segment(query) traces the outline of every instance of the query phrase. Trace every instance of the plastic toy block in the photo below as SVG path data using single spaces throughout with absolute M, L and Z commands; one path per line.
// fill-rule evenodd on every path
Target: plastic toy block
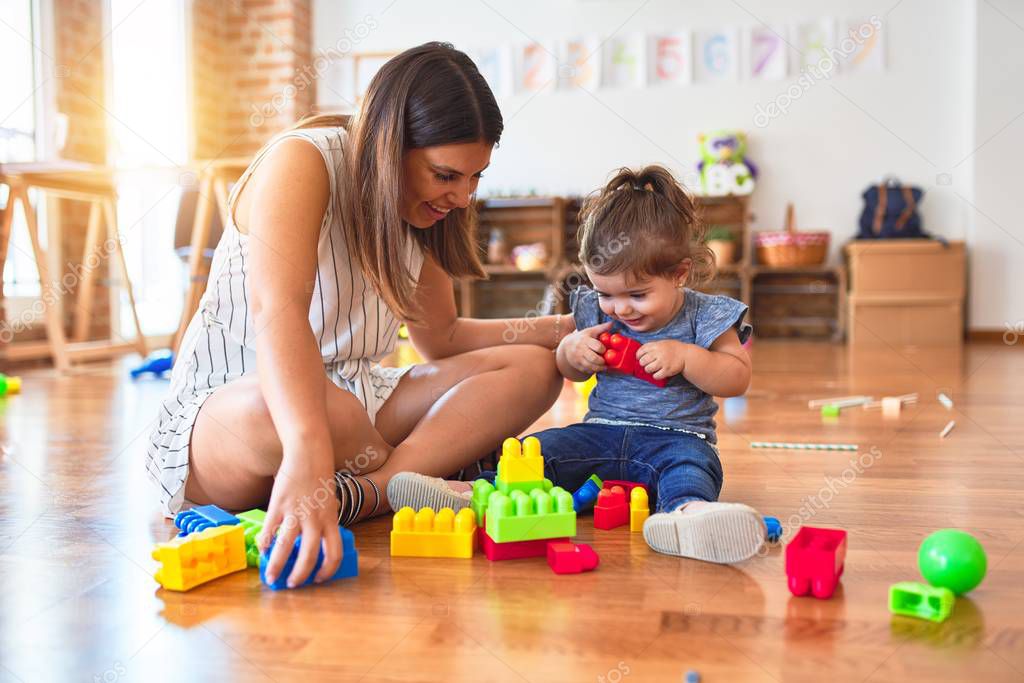
M 953 592 L 946 588 L 932 586 L 916 582 L 900 582 L 890 586 L 889 595 L 889 611 L 894 614 L 914 617 L 929 620 L 935 622 L 942 622 L 951 614 L 955 598 Z
M 134 379 L 145 373 L 150 373 L 158 377 L 162 377 L 164 373 L 168 372 L 173 367 L 173 353 L 168 349 L 157 351 L 149 355 L 141 364 L 130 371 L 130 375 Z
M 153 577 L 167 590 L 186 591 L 199 585 L 220 577 L 246 568 L 244 532 L 240 525 L 209 528 L 183 537 L 176 537 L 167 543 L 158 543 L 152 552 L 152 558 L 162 564 Z
M 593 570 L 599 564 L 599 557 L 590 545 L 567 542 L 547 542 L 547 561 L 552 570 L 557 574 L 574 574 Z
M 821 407 L 821 417 L 839 417 L 841 410 L 841 406 L 833 404 L 826 404 Z
M 496 491 L 495 486 L 490 482 L 484 479 L 477 479 L 473 483 L 471 502 L 471 509 L 475 512 L 477 527 L 483 527 L 484 523 L 485 515 L 490 495 Z
M 451 508 L 444 508 L 435 514 L 433 509 L 425 507 L 415 513 L 411 507 L 404 507 L 394 515 L 390 545 L 392 557 L 438 557 L 471 558 L 475 549 L 476 529 L 475 513 L 469 508 L 461 509 L 457 515 Z
M 789 589 L 794 596 L 801 596 L 811 594 L 820 599 L 831 598 L 843 572 L 847 543 L 847 533 L 843 530 L 808 527 L 801 527 L 795 536 L 785 549 L 786 559 L 785 565 Z
M 521 443 L 517 438 L 508 438 L 503 442 L 502 453 L 498 463 L 496 480 L 506 485 L 517 484 L 523 484 L 539 486 L 544 479 L 544 463 L 541 451 L 540 441 L 535 437 L 528 437 Z M 497 487 L 501 490 L 501 484 Z
M 264 510 L 254 509 L 238 514 L 239 523 L 244 529 L 247 561 L 248 567 L 258 567 L 260 554 L 257 542 L 257 537 L 263 529 L 266 514 Z
M 638 486 L 632 489 L 630 496 L 630 532 L 641 532 L 643 528 L 644 523 L 650 514 L 648 493 L 646 489 Z
M 766 537 L 769 542 L 774 543 L 779 541 L 782 535 L 782 527 L 781 523 L 777 518 L 765 515 L 764 520 L 767 529 Z
M 488 535 L 498 543 L 567 537 L 575 536 L 576 529 L 576 515 L 571 494 L 557 486 L 548 491 L 536 489 L 527 494 L 521 491 L 513 491 L 507 495 L 497 491 L 490 496 L 485 516 L 485 525 Z
M 518 490 L 527 493 L 535 489 L 540 489 L 546 491 L 550 491 L 554 484 L 548 479 L 545 478 L 537 481 L 521 482 L 517 482 L 507 483 L 496 476 L 495 481 L 498 490 L 507 495 L 514 490 Z
M 602 480 L 596 475 L 592 475 L 573 494 L 574 506 L 577 513 L 585 511 L 593 507 L 596 501 L 603 484 Z
M 206 505 L 179 512 L 175 518 L 175 525 L 180 531 L 178 535 L 183 536 L 209 528 L 227 525 L 238 525 L 240 520 L 235 516 L 214 505 Z
M 630 508 L 624 489 L 620 486 L 615 486 L 601 491 L 594 509 L 594 527 L 603 530 L 610 530 L 630 523 Z
M 358 576 L 358 553 L 354 544 L 354 536 L 351 531 L 339 526 L 338 528 L 342 544 L 342 559 L 336 572 L 328 581 Z M 261 581 L 273 590 L 287 589 L 287 580 L 296 562 L 301 544 L 301 535 L 295 541 L 290 554 L 280 574 L 272 584 L 267 584 L 265 573 L 267 563 L 277 538 L 273 539 L 267 553 L 260 556 L 259 567 Z M 315 577 L 324 562 L 324 555 L 321 547 L 314 567 L 308 577 L 299 587 L 312 584 Z
M 699 672 L 694 670 L 690 670 L 685 673 L 684 683 L 700 683 L 701 679 Z
M 0 397 L 16 394 L 20 393 L 22 381 L 20 377 L 12 376 L 7 376 L 0 372 Z
M 604 359 L 608 369 L 631 375 L 659 387 L 665 387 L 668 379 L 656 379 L 644 370 L 642 365 L 636 359 L 636 354 L 642 345 L 635 340 L 620 334 L 610 334 L 606 332 L 599 335 L 599 340 L 606 348 Z
M 610 489 L 616 486 L 621 487 L 625 492 L 628 498 L 631 494 L 632 490 L 637 487 L 642 488 L 649 493 L 649 491 L 646 485 L 638 482 L 634 482 L 626 480 L 615 480 L 609 479 L 603 481 L 602 488 L 605 489 Z
M 546 556 L 548 543 L 555 541 L 562 542 L 567 542 L 569 538 L 547 539 L 498 543 L 488 536 L 484 527 L 478 527 L 477 533 L 479 546 L 489 561 L 499 561 L 542 557 Z

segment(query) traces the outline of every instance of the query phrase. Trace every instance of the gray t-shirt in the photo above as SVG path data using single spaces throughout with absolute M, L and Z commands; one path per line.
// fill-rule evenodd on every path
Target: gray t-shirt
M 589 410 L 583 422 L 645 425 L 691 432 L 704 436 L 710 443 L 717 443 L 714 416 L 719 408 L 712 397 L 679 375 L 670 378 L 663 389 L 638 378 L 615 371 L 597 373 L 597 384 L 589 397 Z M 750 325 L 742 322 L 748 307 L 741 302 L 722 295 L 712 295 L 685 289 L 684 305 L 674 318 L 661 329 L 649 332 L 635 332 L 616 321 L 610 331 L 635 339 L 641 344 L 658 340 L 671 339 L 708 349 L 719 336 L 731 328 L 736 328 L 741 343 L 746 341 L 752 330 Z M 600 310 L 597 293 L 588 287 L 582 286 L 572 292 L 569 300 L 578 330 L 612 320 Z

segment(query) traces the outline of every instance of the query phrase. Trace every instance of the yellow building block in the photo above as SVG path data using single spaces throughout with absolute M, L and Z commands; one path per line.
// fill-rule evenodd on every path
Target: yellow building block
M 630 528 L 631 532 L 641 532 L 645 521 L 649 515 L 649 500 L 647 491 L 640 486 L 636 486 L 631 490 L 630 499 Z
M 502 455 L 498 462 L 497 478 L 508 484 L 535 482 L 544 482 L 544 462 L 541 452 L 541 446 L 539 440 L 535 437 L 527 437 L 521 444 L 517 438 L 508 438 L 503 442 Z
M 166 543 L 158 543 L 152 552 L 152 558 L 162 564 L 154 577 L 165 589 L 183 591 L 233 572 L 245 569 L 247 565 L 244 532 L 242 527 L 237 524 L 211 528 L 182 537 L 177 537 Z
M 434 509 L 424 507 L 416 514 L 411 507 L 404 507 L 394 515 L 391 536 L 391 555 L 411 557 L 439 557 L 472 558 L 476 542 L 476 523 L 475 514 L 471 508 L 465 508 L 457 514 L 450 508 L 444 508 L 435 514 Z

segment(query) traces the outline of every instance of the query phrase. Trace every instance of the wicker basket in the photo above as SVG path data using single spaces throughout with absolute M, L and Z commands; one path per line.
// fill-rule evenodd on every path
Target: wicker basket
M 785 267 L 818 265 L 824 262 L 828 253 L 830 233 L 822 231 L 816 232 L 796 232 L 793 203 L 787 205 L 785 231 L 760 232 L 755 234 L 755 242 L 758 261 L 762 264 L 770 266 Z

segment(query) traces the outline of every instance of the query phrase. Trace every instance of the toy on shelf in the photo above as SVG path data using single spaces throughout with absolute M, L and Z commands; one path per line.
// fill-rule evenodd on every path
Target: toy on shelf
M 753 191 L 758 170 L 746 157 L 746 135 L 743 131 L 727 129 L 697 134 L 701 159 L 697 165 L 704 194 L 708 196 L 747 195 Z
M 624 488 L 616 485 L 610 488 L 606 488 L 601 491 L 594 509 L 594 525 L 595 529 L 610 530 L 630 523 L 630 508 Z
M 635 340 L 620 334 L 610 334 L 606 332 L 598 336 L 599 341 L 605 346 L 606 350 L 603 356 L 608 369 L 613 370 L 636 377 L 659 387 L 665 387 L 668 379 L 655 379 L 653 375 L 645 371 L 643 367 L 636 359 L 636 354 L 642 345 Z
M 946 588 L 931 586 L 917 582 L 900 582 L 890 586 L 888 603 L 890 612 L 894 614 L 908 616 L 942 623 L 951 613 L 955 599 L 953 592 Z
M 750 443 L 751 448 L 782 449 L 793 450 L 819 450 L 842 451 L 858 451 L 858 446 L 854 444 L 797 443 L 787 442 L 764 442 L 756 441 Z
M 484 527 L 478 527 L 477 533 L 479 546 L 488 560 L 493 561 L 499 561 L 543 557 L 547 554 L 547 546 L 549 542 L 568 542 L 569 538 L 544 539 L 498 543 L 488 536 Z
M 955 529 L 943 529 L 930 534 L 921 544 L 918 554 L 918 566 L 923 577 L 934 586 L 948 589 L 958 596 L 973 590 L 983 580 L 987 570 L 987 558 L 984 549 L 974 536 L 966 532 Z
M 22 382 L 20 377 L 10 376 L 0 373 L 0 397 L 4 397 L 8 395 L 18 394 L 21 390 L 21 386 Z
M 832 596 L 843 572 L 847 543 L 847 533 L 843 530 L 806 527 L 800 528 L 796 535 L 785 548 L 785 567 L 790 592 L 796 596 L 811 594 L 820 599 L 826 599 Z
M 212 527 L 183 537 L 175 537 L 171 541 L 156 544 L 151 557 L 162 564 L 153 577 L 167 590 L 187 591 L 199 585 L 223 576 L 246 568 L 245 543 L 243 530 L 240 525 Z
M 393 557 L 436 557 L 471 558 L 475 549 L 476 533 L 476 516 L 472 509 L 464 508 L 457 514 L 450 508 L 443 508 L 435 514 L 433 509 L 425 507 L 416 512 L 410 507 L 403 507 L 393 516 L 393 527 L 390 538 L 390 552 Z
M 638 486 L 630 490 L 630 532 L 641 532 L 643 529 L 643 525 L 650 513 L 649 506 L 649 498 L 646 488 Z
M 777 518 L 769 516 L 764 516 L 764 520 L 766 527 L 766 537 L 769 542 L 774 543 L 779 541 L 782 535 L 783 530 L 780 522 Z
M 593 507 L 602 488 L 603 484 L 602 480 L 596 475 L 592 475 L 573 493 L 574 507 L 577 513 L 583 512 Z
M 258 536 L 262 530 L 265 520 L 265 511 L 257 509 L 253 509 L 239 514 L 237 517 L 244 531 L 247 561 L 248 567 L 258 567 L 260 555 L 257 540 Z
M 544 463 L 541 451 L 540 441 L 535 437 L 528 437 L 521 442 L 515 438 L 506 438 L 502 446 L 502 454 L 497 465 L 496 487 L 501 492 L 507 494 L 514 490 L 527 492 L 544 485 Z
M 499 543 L 574 536 L 576 532 L 576 515 L 571 494 L 557 485 L 548 491 L 536 488 L 528 494 L 515 489 L 509 495 L 496 491 L 490 495 L 485 514 L 485 525 L 487 533 L 493 540 Z
M 192 508 L 178 513 L 174 521 L 175 525 L 180 531 L 178 536 L 186 536 L 192 533 L 215 527 L 229 525 L 236 525 L 240 523 L 240 519 L 215 505 L 206 505 Z
M 327 581 L 332 581 L 343 578 L 354 577 L 358 575 L 358 553 L 354 544 L 354 537 L 351 531 L 339 526 L 338 530 L 342 543 L 342 558 L 336 573 Z M 267 564 L 277 539 L 273 539 L 267 553 L 260 556 L 259 568 L 261 581 L 274 591 L 287 588 L 287 580 L 296 563 L 301 545 L 301 535 L 295 540 L 288 558 L 280 574 L 272 584 L 267 584 L 265 572 Z M 319 548 L 318 557 L 313 569 L 305 581 L 297 587 L 306 586 L 312 584 L 324 561 L 323 549 Z
M 584 544 L 577 544 L 569 542 L 547 542 L 547 561 L 552 570 L 557 574 L 573 574 L 591 571 L 596 568 L 599 562 L 598 556 L 591 546 Z
M 138 366 L 130 371 L 131 379 L 136 379 L 141 375 L 147 373 L 153 374 L 154 376 L 161 377 L 173 367 L 173 353 L 169 350 L 161 350 L 152 353 Z

